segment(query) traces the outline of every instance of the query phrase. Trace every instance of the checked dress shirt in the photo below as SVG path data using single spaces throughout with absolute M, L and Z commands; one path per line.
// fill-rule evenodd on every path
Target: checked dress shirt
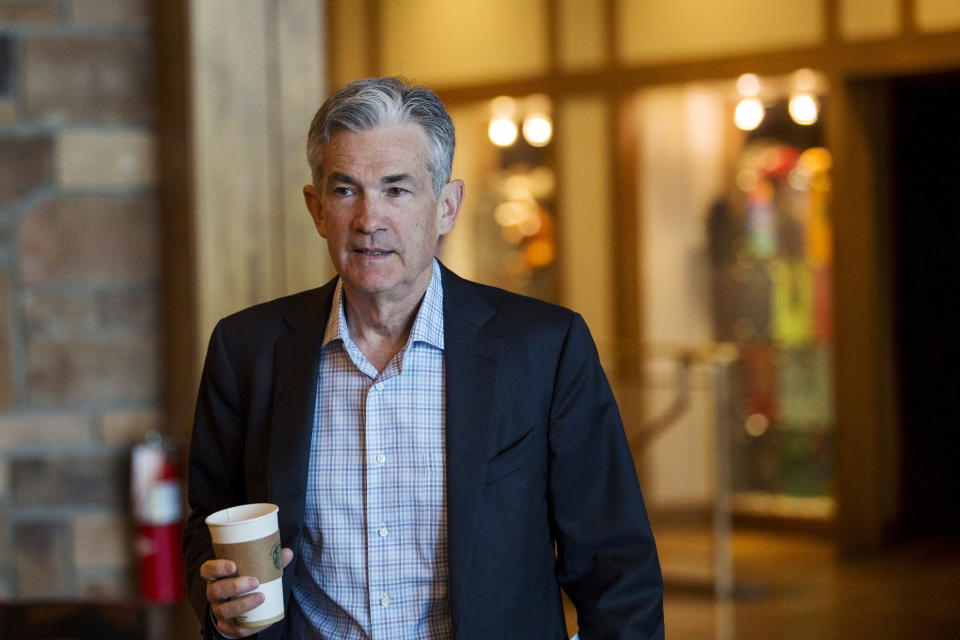
M 299 549 L 289 615 L 293 638 L 333 640 L 410 638 L 438 640 L 452 637 L 448 598 L 447 536 L 444 443 L 445 395 L 442 287 L 439 265 L 434 260 L 432 278 L 415 319 L 406 346 L 378 373 L 349 336 L 342 286 L 338 283 L 322 343 L 310 457 L 302 543 Z

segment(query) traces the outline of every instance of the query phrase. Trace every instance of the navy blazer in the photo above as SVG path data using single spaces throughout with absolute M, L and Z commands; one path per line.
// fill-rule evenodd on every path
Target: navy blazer
M 461 279 L 443 267 L 446 398 L 446 450 L 450 608 L 457 640 L 500 638 L 565 640 L 561 587 L 577 608 L 581 638 L 659 639 L 663 637 L 662 580 L 657 555 L 620 416 L 583 318 L 567 309 Z M 214 556 L 204 518 L 216 510 L 243 503 L 270 502 L 279 505 L 281 542 L 297 551 L 302 529 L 320 348 L 336 279 L 319 288 L 259 305 L 220 320 L 211 337 L 199 391 L 190 457 L 189 486 L 190 514 L 183 540 L 190 598 L 208 634 L 212 630 L 199 565 Z M 283 621 L 260 634 L 260 640 L 292 640 Z M 296 572 L 297 556 L 283 578 L 286 599 Z

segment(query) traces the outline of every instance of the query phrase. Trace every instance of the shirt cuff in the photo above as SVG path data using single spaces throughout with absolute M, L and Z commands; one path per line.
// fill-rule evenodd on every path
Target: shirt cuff
M 240 640 L 240 637 L 238 637 L 227 635 L 220 631 L 218 626 L 217 621 L 211 610 L 208 609 L 212 632 L 214 633 L 216 638 L 220 638 L 228 640 Z

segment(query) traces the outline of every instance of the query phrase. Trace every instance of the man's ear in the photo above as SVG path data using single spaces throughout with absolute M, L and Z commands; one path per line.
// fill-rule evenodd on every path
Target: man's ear
M 444 235 L 450 232 L 453 228 L 455 224 L 464 199 L 465 187 L 462 180 L 454 180 L 447 183 L 442 189 L 438 203 L 438 226 L 440 235 Z
M 319 195 L 315 187 L 311 184 L 308 184 L 303 187 L 303 193 L 306 206 L 317 230 L 321 237 L 326 238 L 325 224 L 322 213 L 322 206 Z

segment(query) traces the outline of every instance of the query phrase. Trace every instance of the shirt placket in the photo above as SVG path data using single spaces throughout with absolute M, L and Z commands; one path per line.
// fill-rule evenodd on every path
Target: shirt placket
M 392 459 L 396 454 L 389 431 L 390 400 L 396 384 L 396 371 L 391 364 L 374 379 L 367 392 L 367 419 L 365 445 L 366 475 L 368 506 L 368 547 L 369 569 L 368 591 L 371 614 L 371 635 L 374 640 L 390 637 L 393 621 L 397 616 L 400 595 L 396 590 L 396 576 L 391 573 L 397 565 L 396 523 L 390 520 L 397 517 L 394 490 L 397 485 L 398 460 Z

